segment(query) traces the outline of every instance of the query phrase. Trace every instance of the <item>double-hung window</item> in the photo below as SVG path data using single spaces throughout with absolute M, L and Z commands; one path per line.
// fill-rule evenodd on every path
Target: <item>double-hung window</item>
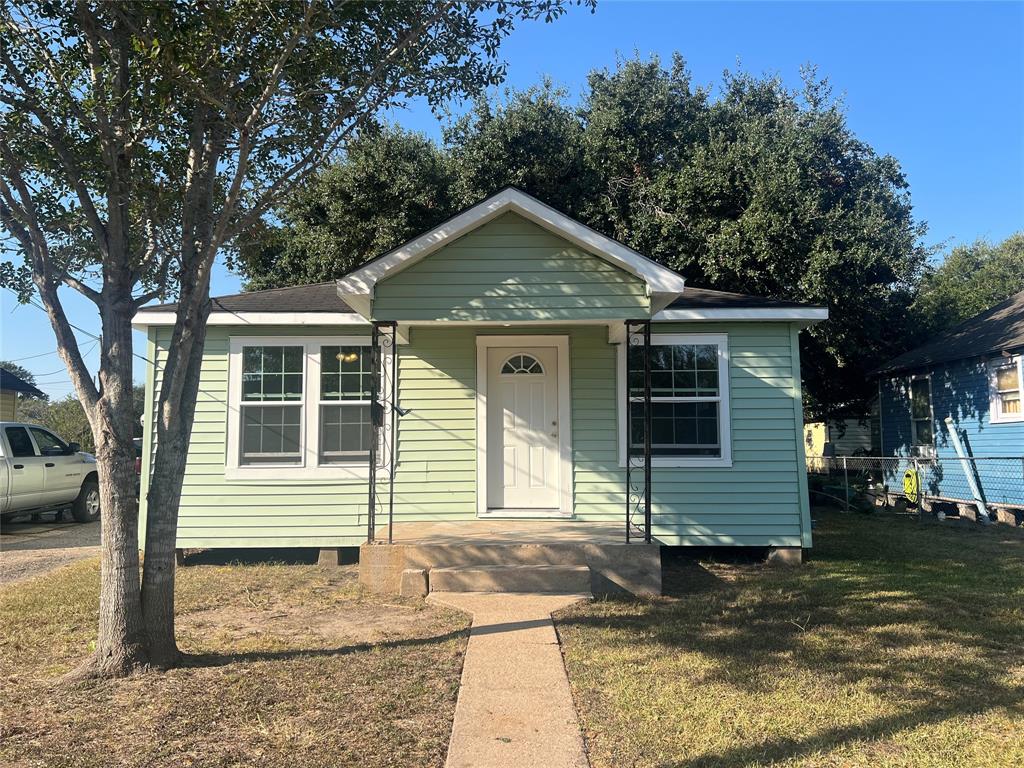
M 910 402 L 912 443 L 916 454 L 928 456 L 932 455 L 935 449 L 934 422 L 932 407 L 931 381 L 929 376 L 915 376 L 910 381 L 909 395 Z
M 268 339 L 237 337 L 231 340 L 229 371 L 229 404 L 226 476 L 238 479 L 365 477 L 373 433 L 370 416 L 372 391 L 371 350 L 368 339 L 356 337 L 332 338 L 284 338 Z
M 261 464 L 297 465 L 303 462 L 303 442 L 302 437 L 305 351 L 302 345 L 255 345 L 242 347 L 241 356 L 241 401 L 239 405 L 241 432 L 239 464 L 245 466 Z
M 372 393 L 371 350 L 368 346 L 345 345 L 320 346 L 320 400 L 319 407 L 320 429 L 320 461 L 325 464 L 368 461 L 372 434 L 370 414 Z
M 729 362 L 727 336 L 723 334 L 652 334 L 650 354 L 651 418 L 651 453 L 653 466 L 731 466 L 729 403 Z M 620 464 L 625 464 L 628 438 L 630 455 L 643 452 L 644 417 L 643 408 L 644 386 L 644 364 L 642 347 L 624 344 L 620 350 Z M 626 386 L 632 403 L 630 424 L 626 424 L 624 399 Z
M 1022 384 L 1024 384 L 1024 354 L 1010 357 L 1003 357 L 989 363 L 990 389 L 990 419 L 992 423 L 1007 423 L 1024 421 L 1024 410 L 1022 410 Z

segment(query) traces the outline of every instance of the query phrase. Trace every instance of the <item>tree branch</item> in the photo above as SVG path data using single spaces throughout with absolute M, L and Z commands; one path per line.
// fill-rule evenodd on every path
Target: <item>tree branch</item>
M 38 119 L 67 174 L 69 184 L 74 191 L 98 242 L 105 254 L 108 249 L 108 241 L 107 230 L 100 217 L 83 180 L 84 176 L 74 160 L 70 148 L 69 138 L 57 128 L 42 105 L 38 92 L 25 79 L 20 70 L 10 57 L 4 47 L 0 46 L 0 58 L 9 76 L 21 90 L 22 97 L 32 113 Z

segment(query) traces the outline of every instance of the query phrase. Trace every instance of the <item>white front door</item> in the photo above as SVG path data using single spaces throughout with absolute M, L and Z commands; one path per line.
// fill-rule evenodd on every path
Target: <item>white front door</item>
M 557 515 L 559 506 L 559 447 L 557 351 L 555 347 L 492 347 L 487 349 L 487 505 L 489 510 L 526 511 L 543 509 Z

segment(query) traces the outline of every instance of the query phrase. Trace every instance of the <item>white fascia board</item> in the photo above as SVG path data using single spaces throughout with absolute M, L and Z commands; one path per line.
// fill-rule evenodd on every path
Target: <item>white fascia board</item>
M 405 245 L 383 256 L 337 281 L 339 295 L 351 305 L 362 297 L 364 302 L 372 298 L 375 284 L 393 273 L 413 265 L 447 243 L 509 211 L 514 212 L 632 274 L 644 280 L 652 295 L 671 294 L 673 299 L 683 292 L 685 281 L 683 277 L 665 268 L 634 250 L 597 232 L 521 191 L 509 188 L 500 192 Z
M 652 319 L 656 322 L 685 321 L 701 320 L 708 321 L 757 321 L 761 320 L 802 321 L 811 324 L 823 321 L 828 318 L 828 310 L 824 308 L 709 308 L 705 309 L 667 309 L 657 313 Z
M 328 312 L 235 312 L 214 311 L 209 314 L 208 325 L 225 326 L 278 325 L 332 325 L 369 326 L 368 320 L 355 313 Z M 143 311 L 136 314 L 132 321 L 133 328 L 142 329 L 151 326 L 175 325 L 176 313 L 172 311 Z

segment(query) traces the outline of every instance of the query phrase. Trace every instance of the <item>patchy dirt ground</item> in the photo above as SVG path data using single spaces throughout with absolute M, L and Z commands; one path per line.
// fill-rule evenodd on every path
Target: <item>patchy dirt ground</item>
M 335 642 L 371 644 L 384 642 L 420 631 L 434 617 L 425 613 L 418 604 L 378 602 L 349 604 L 343 612 L 325 611 L 312 613 L 307 606 L 288 603 L 263 594 L 254 594 L 246 592 L 243 603 L 233 603 L 184 615 L 178 622 L 179 631 L 189 636 L 208 636 L 219 644 L 236 644 L 259 638 L 279 640 L 301 637 L 322 643 Z
M 59 680 L 91 651 L 97 618 L 98 562 L 91 558 L 0 589 L 0 765 L 21 768 L 58 766 L 155 768 L 188 766 L 281 768 L 355 766 L 399 768 L 443 766 L 468 634 L 468 617 L 415 600 L 379 597 L 363 592 L 356 583 L 355 567 L 327 568 L 306 564 L 200 565 L 179 568 L 176 594 L 179 645 L 188 655 L 182 667 L 165 673 L 143 673 L 127 679 L 66 684 Z
M 100 533 L 100 522 L 80 524 L 70 520 L 55 521 L 52 513 L 46 513 L 40 522 L 31 522 L 27 518 L 11 523 L 6 522 L 0 523 L 0 585 L 38 575 L 75 561 L 99 555 Z

